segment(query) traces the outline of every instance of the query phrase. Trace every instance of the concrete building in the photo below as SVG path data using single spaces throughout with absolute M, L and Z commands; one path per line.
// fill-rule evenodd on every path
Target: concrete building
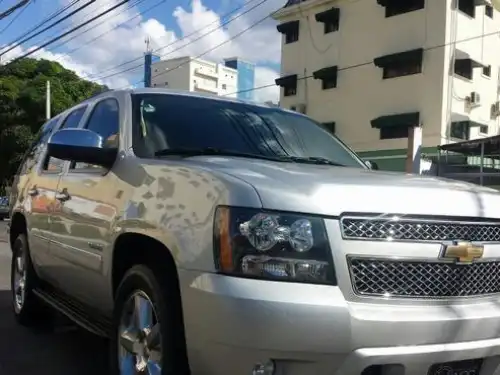
M 255 75 L 255 64 L 242 60 L 236 57 L 225 59 L 225 66 L 238 70 L 238 90 L 237 98 L 245 100 L 254 100 Z
M 382 170 L 403 170 L 407 154 L 413 143 L 412 134 L 421 132 L 422 144 L 417 146 L 422 153 L 431 156 L 436 152 L 436 146 L 461 140 L 496 135 L 499 130 L 499 115 L 500 13 L 492 7 L 488 0 L 301 0 L 290 0 L 274 17 L 279 21 L 278 30 L 282 35 L 282 75 L 276 82 L 281 88 L 280 102 L 281 106 L 304 112 L 327 126 L 365 158 L 377 161 Z
M 173 59 L 158 61 L 152 64 L 152 87 L 161 87 L 198 92 L 202 92 L 231 97 L 235 97 L 238 90 L 238 71 L 222 64 L 200 59 L 195 59 L 188 56 Z

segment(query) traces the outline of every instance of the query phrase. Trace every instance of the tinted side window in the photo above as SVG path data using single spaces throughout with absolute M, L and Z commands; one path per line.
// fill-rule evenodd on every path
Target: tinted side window
M 76 109 L 69 114 L 64 121 L 60 129 L 67 128 L 77 128 L 83 116 L 87 107 L 83 106 Z M 59 159 L 51 157 L 46 160 L 43 169 L 52 172 L 60 172 L 64 163 L 64 160 Z
M 85 128 L 93 131 L 101 136 L 103 140 L 103 145 L 106 147 L 118 147 L 119 133 L 120 122 L 119 121 L 119 111 L 118 100 L 109 98 L 111 99 L 105 99 L 97 103 L 89 117 Z M 91 168 L 95 166 L 84 163 L 76 163 L 72 168 L 76 169 Z
M 42 154 L 46 144 L 54 128 L 57 124 L 59 118 L 54 118 L 49 121 L 42 126 L 35 140 L 30 147 L 24 157 L 19 172 L 20 175 L 29 174 L 36 165 L 38 163 L 39 159 Z

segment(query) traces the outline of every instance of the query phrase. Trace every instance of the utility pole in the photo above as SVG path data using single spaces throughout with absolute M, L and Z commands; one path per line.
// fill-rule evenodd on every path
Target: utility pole
M 145 41 L 146 45 L 146 50 L 144 64 L 144 86 L 147 87 L 151 87 L 152 75 L 151 69 L 152 61 L 152 50 L 150 44 L 150 37 L 148 36 Z
M 51 90 L 50 81 L 47 80 L 46 85 L 46 118 L 48 121 L 51 117 Z

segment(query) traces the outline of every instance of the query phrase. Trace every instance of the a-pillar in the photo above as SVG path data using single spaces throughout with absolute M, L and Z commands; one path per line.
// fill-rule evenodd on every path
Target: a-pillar
M 408 142 L 406 164 L 406 172 L 411 173 L 420 174 L 421 151 L 422 145 L 422 127 L 420 126 L 409 127 L 408 138 Z

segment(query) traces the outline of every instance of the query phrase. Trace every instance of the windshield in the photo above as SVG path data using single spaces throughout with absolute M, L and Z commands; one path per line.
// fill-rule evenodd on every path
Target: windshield
M 224 101 L 211 98 L 153 93 L 154 94 L 133 94 L 134 145 L 134 153 L 140 157 L 153 157 L 161 151 L 168 149 L 198 149 L 202 150 L 209 148 L 250 155 L 259 155 L 271 157 L 323 158 L 344 166 L 363 168 L 367 168 L 359 157 L 320 124 L 304 116 L 274 108 L 237 102 Z

